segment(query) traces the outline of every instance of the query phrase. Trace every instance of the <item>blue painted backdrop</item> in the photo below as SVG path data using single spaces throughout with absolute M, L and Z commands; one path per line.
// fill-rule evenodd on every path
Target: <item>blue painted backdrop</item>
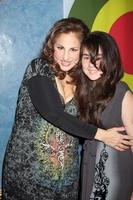
M 14 117 L 18 90 L 26 67 L 31 60 L 37 56 L 41 47 L 46 34 L 51 27 L 55 21 L 63 17 L 63 0 L 15 0 L 0 0 L 0 181 L 1 177 L 2 164 L 4 153 L 7 142 L 10 135 Z

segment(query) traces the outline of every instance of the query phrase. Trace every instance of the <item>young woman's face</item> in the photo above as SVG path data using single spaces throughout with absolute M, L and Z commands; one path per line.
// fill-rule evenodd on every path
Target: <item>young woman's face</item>
M 82 68 L 85 75 L 91 80 L 96 80 L 100 78 L 103 73 L 99 67 L 100 67 L 100 63 L 102 58 L 102 53 L 100 49 L 99 50 L 96 60 L 95 64 L 96 64 L 96 68 L 95 65 L 93 63 L 91 63 L 90 55 L 88 50 L 85 48 L 83 49 L 82 62 Z
M 54 57 L 55 61 L 59 64 L 62 71 L 66 72 L 72 69 L 79 61 L 80 53 L 80 49 L 81 43 L 79 39 L 77 34 L 75 33 L 69 32 L 71 33 L 63 33 L 59 35 L 60 36 L 56 38 L 54 46 Z

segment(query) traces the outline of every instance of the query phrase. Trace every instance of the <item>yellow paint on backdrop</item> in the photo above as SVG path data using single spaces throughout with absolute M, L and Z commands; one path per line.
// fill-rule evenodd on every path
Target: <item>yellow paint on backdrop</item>
M 92 31 L 99 30 L 107 32 L 109 32 L 110 29 L 115 21 L 122 15 L 130 11 L 133 11 L 133 0 L 109 0 L 102 8 L 98 13 L 95 19 L 92 27 Z M 124 77 L 123 79 L 130 87 L 133 91 L 133 75 L 131 75 L 124 73 Z
M 102 8 L 98 13 L 95 19 L 92 27 L 92 31 L 97 30 L 101 30 L 106 32 L 110 32 L 109 31 L 112 25 L 119 17 L 125 13 L 130 12 L 128 11 L 133 11 L 133 0 L 109 0 Z

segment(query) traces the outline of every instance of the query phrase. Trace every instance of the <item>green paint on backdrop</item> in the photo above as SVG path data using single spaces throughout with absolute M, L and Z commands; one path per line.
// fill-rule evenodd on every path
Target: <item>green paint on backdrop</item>
M 91 31 L 92 26 L 96 16 L 99 11 L 107 1 L 110 1 L 108 0 L 75 0 L 75 1 L 70 11 L 69 16 L 70 17 L 76 17 L 81 19 L 87 24 Z

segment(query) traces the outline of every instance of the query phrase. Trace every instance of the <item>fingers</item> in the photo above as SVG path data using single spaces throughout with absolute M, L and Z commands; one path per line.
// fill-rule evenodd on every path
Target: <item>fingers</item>
M 127 135 L 123 135 L 123 138 L 127 140 L 133 140 L 133 136 Z
M 115 149 L 119 150 L 120 151 L 124 151 L 128 149 L 133 145 L 133 141 L 131 136 L 119 134 L 121 135 L 121 140 L 118 140 L 118 142 L 115 147 Z
M 133 136 L 126 135 L 119 133 L 121 135 L 121 139 L 122 139 L 121 143 L 128 146 L 133 146 Z M 125 128 L 123 127 L 117 127 L 113 128 L 115 131 L 119 131 L 120 132 L 125 130 Z
M 131 140 L 127 141 L 129 140 L 123 140 L 122 143 L 123 144 L 127 146 L 132 146 L 133 145 L 133 141 L 129 141 Z
M 114 131 L 122 132 L 125 131 L 125 127 L 115 127 L 111 129 L 114 129 Z
M 125 135 L 121 133 L 118 132 L 118 130 L 121 131 L 119 130 L 123 131 L 124 129 L 124 127 L 116 127 L 114 128 L 108 129 L 107 131 L 108 133 L 106 134 L 105 132 L 104 136 L 101 141 L 102 141 L 107 145 L 120 151 L 124 151 L 128 149 L 132 146 L 133 146 L 133 136 Z
M 124 149 L 117 146 L 114 147 L 114 148 L 119 151 L 126 151 Z
M 123 135 L 122 138 L 122 142 L 120 143 L 124 144 L 128 146 L 133 146 L 133 137 L 128 135 Z
M 116 146 L 114 147 L 117 148 L 118 150 L 118 148 L 122 150 L 123 151 L 124 151 L 130 148 L 129 146 L 123 144 L 119 144 Z
M 131 136 L 127 135 L 124 135 L 117 132 L 116 131 L 115 135 L 113 131 L 113 135 L 109 130 L 110 136 L 108 139 L 106 137 L 106 144 L 116 149 L 116 150 L 123 151 L 127 150 L 128 149 L 133 145 L 133 141 Z M 116 137 L 113 137 L 114 136 Z

